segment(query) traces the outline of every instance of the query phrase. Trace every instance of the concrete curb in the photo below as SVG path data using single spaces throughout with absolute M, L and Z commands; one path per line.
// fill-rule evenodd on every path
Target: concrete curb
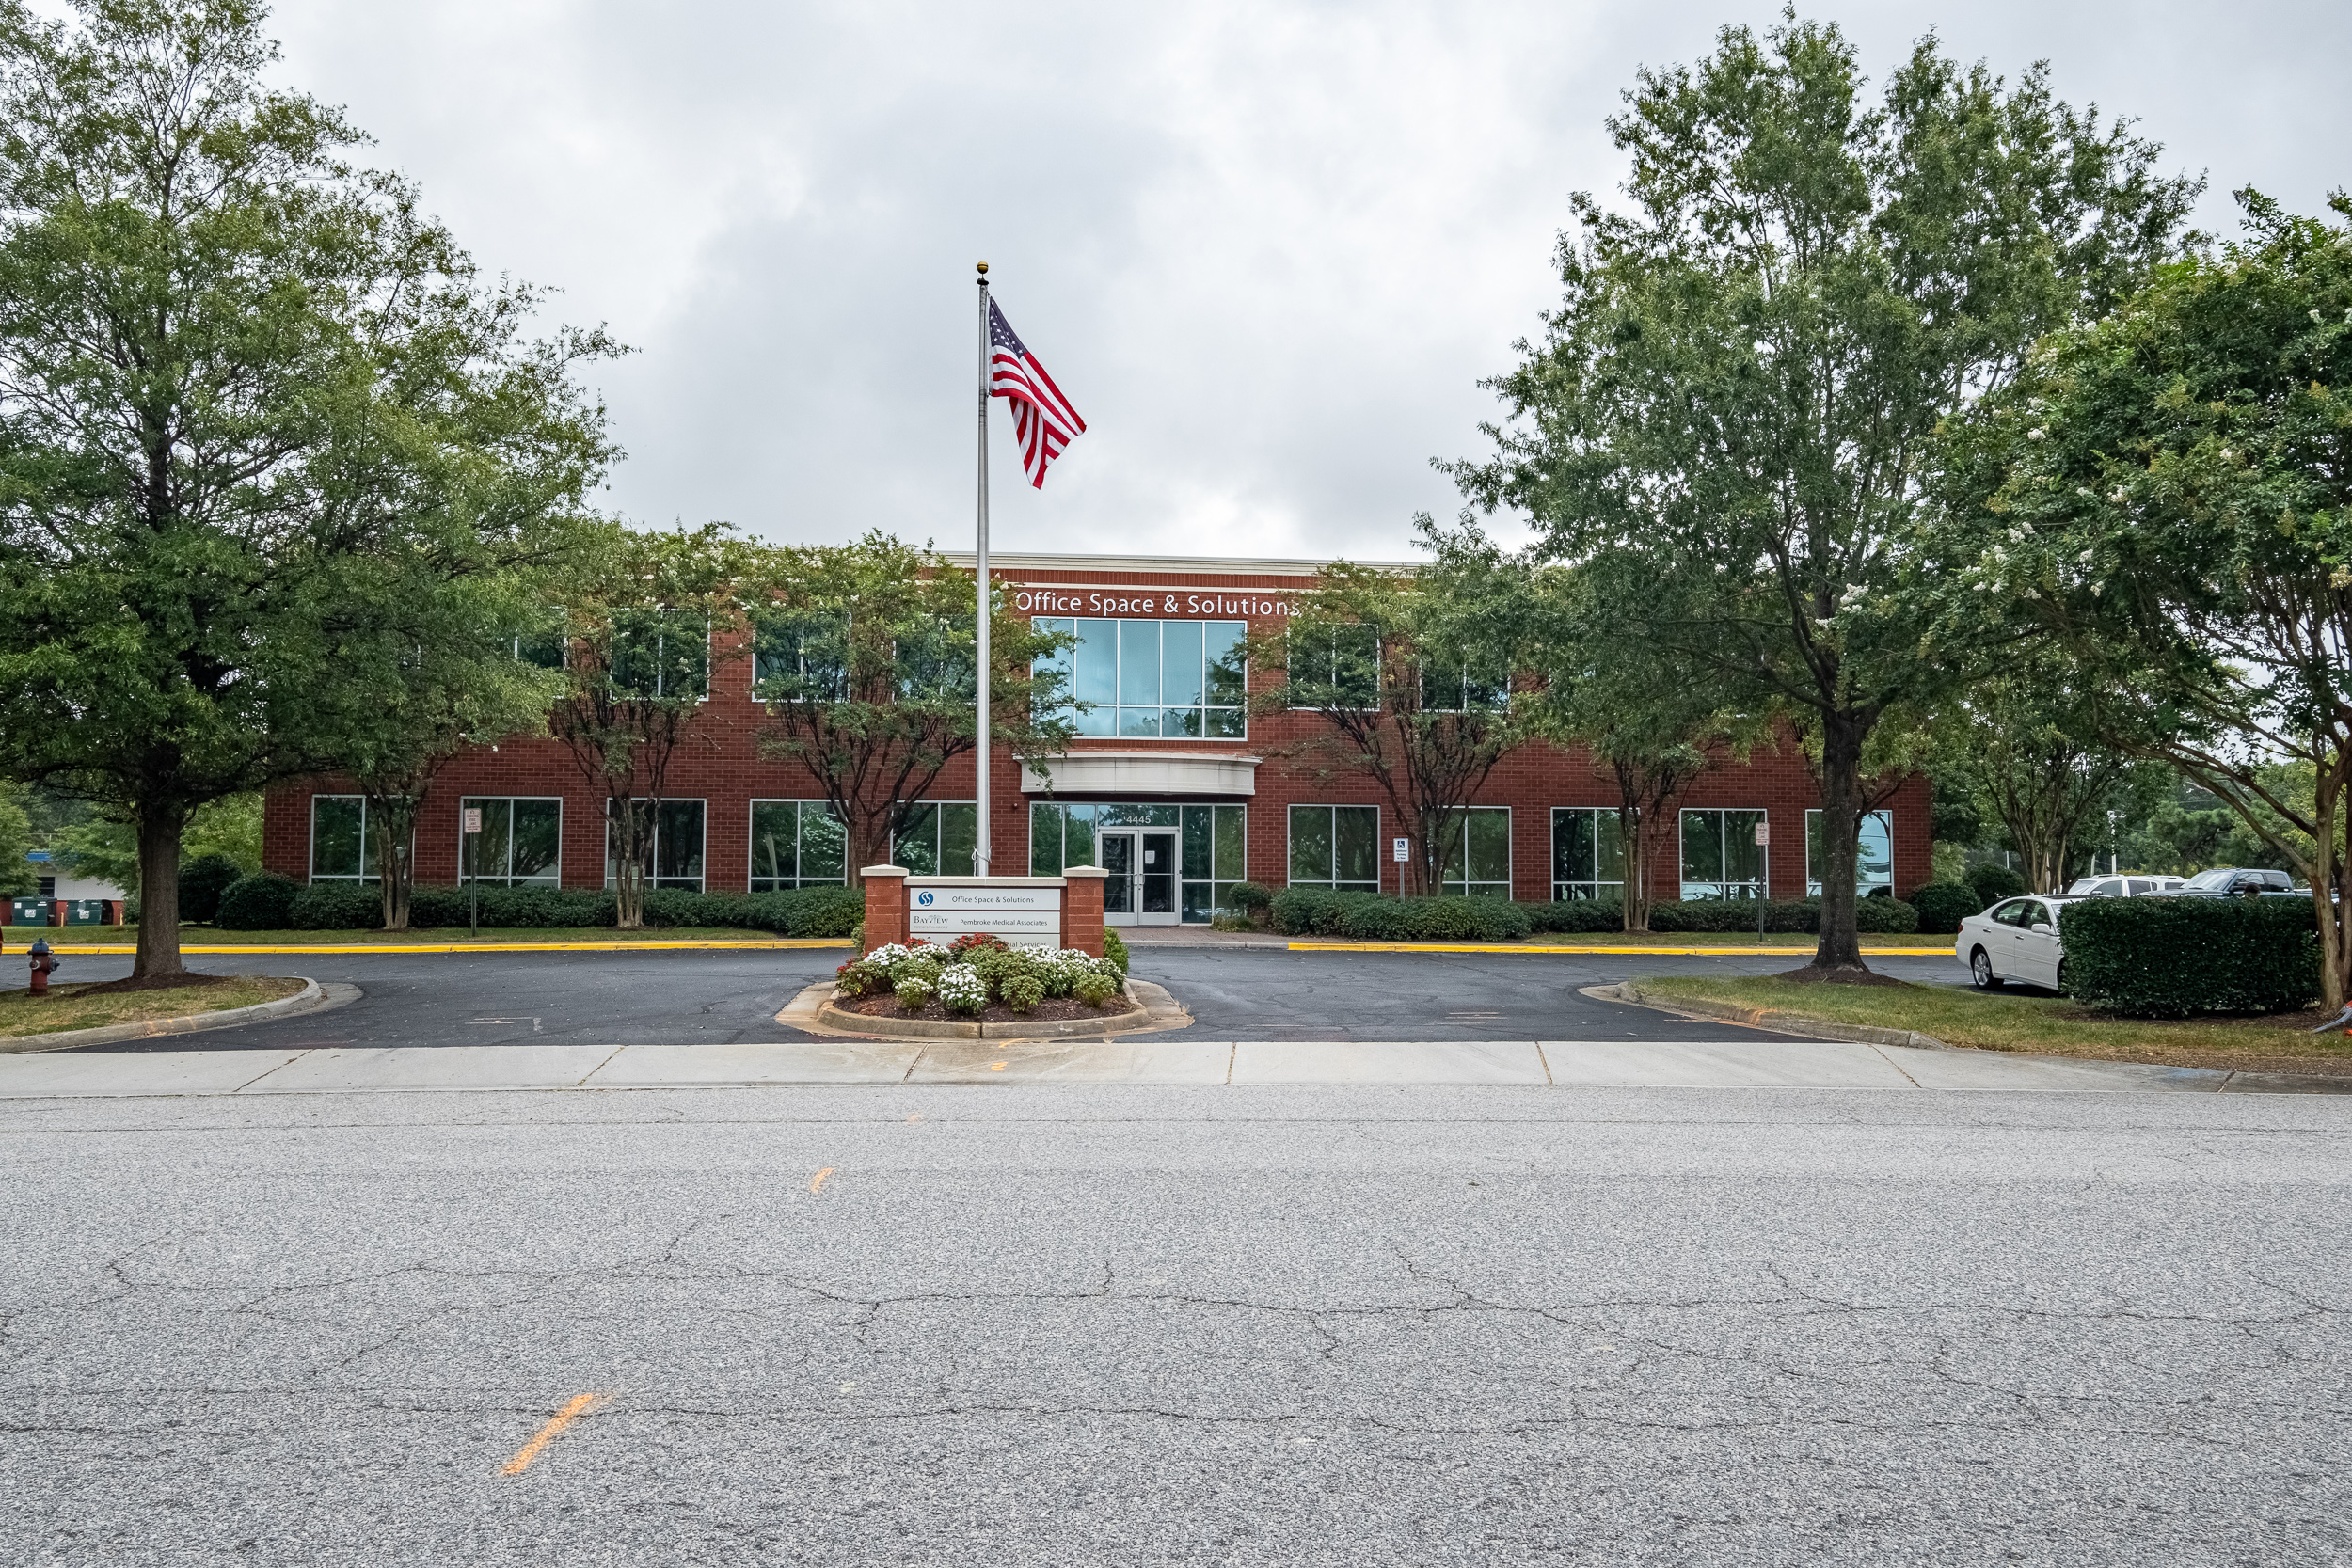
M 1597 999 L 1621 1002 L 1661 1011 L 1729 1022 L 1804 1037 L 1939 1051 L 1962 1050 L 1933 1037 L 1911 1031 L 1820 1020 L 1793 1012 L 1680 997 L 1653 999 L 1629 981 L 1618 985 L 1582 988 L 1581 993 Z
M 0 1053 L 37 1053 L 213 1030 L 341 1006 L 358 997 L 358 987 L 334 986 L 333 994 L 314 979 L 304 977 L 304 989 L 291 996 L 247 1006 L 158 1020 L 150 1020 L 35 1036 L 0 1037 Z
M 1120 1035 L 1190 1027 L 1193 1018 L 1164 988 L 1151 982 L 1130 979 L 1125 992 L 1140 1006 L 1138 1011 L 1100 1019 L 987 1023 L 870 1017 L 848 1012 L 832 1006 L 833 982 L 820 982 L 803 989 L 776 1017 L 777 1022 L 809 1033 L 847 1038 L 887 1038 L 979 1040 L 1102 1039 Z

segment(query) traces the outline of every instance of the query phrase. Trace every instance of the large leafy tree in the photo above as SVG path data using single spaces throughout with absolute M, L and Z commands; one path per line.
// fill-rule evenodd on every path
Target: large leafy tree
M 1325 566 L 1285 624 L 1262 627 L 1248 641 L 1248 658 L 1262 682 L 1249 705 L 1260 716 L 1294 715 L 1307 721 L 1300 736 L 1267 747 L 1267 754 L 1300 777 L 1366 779 L 1378 788 L 1409 840 L 1406 893 L 1435 895 L 1441 888 L 1446 863 L 1466 832 L 1467 810 L 1497 765 L 1536 734 L 1536 720 L 1513 689 L 1533 651 L 1537 621 L 1514 562 L 1475 529 L 1441 530 L 1423 517 L 1420 528 L 1434 559 L 1426 567 L 1406 574 L 1343 562 Z
M 801 763 L 811 772 L 848 835 L 853 876 L 885 860 L 950 763 L 977 750 L 976 578 L 928 550 L 877 532 L 845 546 L 791 547 L 775 552 L 750 593 L 756 659 L 754 690 L 771 716 L 759 740 L 766 754 Z M 1070 641 L 1004 610 L 1000 596 L 991 609 L 991 744 L 1046 769 L 1073 736 L 1068 673 L 1056 657 Z
M 2309 880 L 2322 940 L 2327 1004 L 2339 1006 L 2352 985 L 2352 946 L 2341 915 L 2352 880 L 2344 847 L 2352 796 L 2352 224 L 2295 216 L 2248 191 L 2245 238 L 2169 266 L 2106 321 L 2052 336 L 2018 383 L 1947 433 L 1954 516 L 1922 578 L 1923 593 L 1942 606 L 1938 642 L 1979 637 L 1987 626 L 2046 644 L 2079 665 L 2083 685 L 2110 694 L 2099 720 L 2105 739 L 2171 766 L 2227 804 L 2251 832 Z M 2352 221 L 2352 199 L 2338 196 L 2333 210 Z
M 1618 209 L 1581 195 L 1558 254 L 1565 296 L 1519 367 L 1495 383 L 1511 413 L 1491 460 L 1453 468 L 1474 500 L 1526 509 L 1553 556 L 1574 562 L 1614 551 L 1639 570 L 1609 610 L 1615 635 L 1667 646 L 1743 708 L 1775 706 L 1798 727 L 1818 768 L 1825 810 L 1822 925 L 1811 976 L 1865 978 L 1854 918 L 1854 866 L 1877 733 L 1891 716 L 1906 730 L 1955 671 L 1918 657 L 1916 625 L 1886 604 L 1922 507 L 1930 441 L 1939 420 L 2011 378 L 2040 335 L 2106 309 L 2165 256 L 2198 182 L 2153 176 L 2156 148 L 2054 100 L 2040 67 L 2012 86 L 1922 40 L 1869 103 L 1853 49 L 1836 27 L 1790 19 L 1763 36 L 1732 26 L 1696 67 L 1645 71 L 1609 131 L 1632 162 Z
M 275 53 L 244 0 L 79 0 L 77 23 L 49 22 L 9 0 L 0 6 L 0 770 L 45 782 L 135 827 L 143 903 L 135 976 L 179 974 L 177 872 L 186 821 L 203 804 L 343 762 L 372 705 L 356 688 L 389 690 L 403 650 L 449 630 L 444 587 L 539 558 L 546 527 L 575 504 L 608 456 L 600 412 L 575 394 L 568 368 L 609 346 L 593 334 L 538 345 L 520 339 L 530 291 L 478 285 L 472 263 L 398 178 L 356 167 L 343 154 L 364 138 L 334 108 L 262 85 Z

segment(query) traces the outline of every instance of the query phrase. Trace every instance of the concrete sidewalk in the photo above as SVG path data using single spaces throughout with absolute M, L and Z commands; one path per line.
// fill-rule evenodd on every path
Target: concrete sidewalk
M 2326 1085 L 2289 1077 L 1831 1041 L 1765 1038 L 1749 1041 L 1234 1042 L 1182 1039 L 1020 1042 L 844 1041 L 820 1043 L 488 1046 L 62 1053 L 0 1057 L 0 1099 L 405 1092 L 438 1090 L 619 1090 L 740 1086 L 1058 1083 L 1194 1085 L 1426 1085 L 1604 1088 L 1765 1088 L 2042 1092 L 2315 1092 Z

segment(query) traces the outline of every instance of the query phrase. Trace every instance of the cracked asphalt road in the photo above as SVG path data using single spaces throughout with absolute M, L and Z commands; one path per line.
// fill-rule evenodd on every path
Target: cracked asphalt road
M 366 994 L 356 1004 L 314 1016 L 90 1049 L 112 1052 L 520 1044 L 755 1043 L 811 1037 L 775 1023 L 773 1015 L 806 984 L 832 976 L 843 949 L 756 952 L 199 956 L 190 965 L 208 973 L 296 974 L 358 984 Z M 1202 1038 L 1258 1040 L 1695 1039 L 1755 1038 L 1748 1029 L 1677 1019 L 1581 995 L 1580 988 L 1663 973 L 1764 974 L 1794 967 L 1785 956 L 1680 957 L 1331 953 L 1137 947 L 1132 973 L 1165 985 L 1195 1014 Z M 1874 967 L 1909 980 L 1961 982 L 1965 971 L 1950 957 L 1875 958 Z M 128 975 L 130 958 L 68 955 L 70 980 L 104 980 Z
M 2279 1564 L 2352 1562 L 2345 1101 L 2307 1097 L 1884 1095 L 1867 1092 L 1030 1087 L 16 1101 L 0 1107 L 0 1561 L 29 1564 L 655 1563 L 1789 1563 Z M 581 1393 L 608 1395 L 511 1477 L 501 1467 Z

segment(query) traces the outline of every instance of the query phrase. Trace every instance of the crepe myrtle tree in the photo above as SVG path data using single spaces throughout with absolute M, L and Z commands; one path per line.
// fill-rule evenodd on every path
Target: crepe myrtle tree
M 389 688 L 385 648 L 415 645 L 438 626 L 446 586 L 541 556 L 551 514 L 575 503 L 610 456 L 601 413 L 572 388 L 571 369 L 612 347 L 596 333 L 525 341 L 531 290 L 479 284 L 472 262 L 397 177 L 355 166 L 343 154 L 365 138 L 334 108 L 262 84 L 277 52 L 239 0 L 82 0 L 65 22 L 0 0 L 0 773 L 40 782 L 136 829 L 143 910 L 134 977 L 166 982 L 182 975 L 176 884 L 185 824 L 204 805 L 342 763 L 355 720 Z
M 2169 265 L 2104 322 L 2051 335 L 2013 386 L 1952 425 L 1945 445 L 1952 524 L 1940 531 L 1917 590 L 1939 643 L 1983 636 L 1988 626 L 2074 662 L 2080 687 L 2106 694 L 2096 717 L 2105 741 L 2171 767 L 2224 802 L 2257 838 L 2309 883 L 2320 936 L 2326 1005 L 2339 1007 L 2352 989 L 2352 945 L 2342 914 L 2352 887 L 2344 848 L 2352 794 L 2352 222 L 2296 216 L 2248 190 L 2244 237 Z M 2352 220 L 2352 198 L 2330 200 L 2338 220 Z
M 745 584 L 755 647 L 754 693 L 769 714 L 758 739 L 764 754 L 799 763 L 809 770 L 848 836 L 852 874 L 862 882 L 864 866 L 883 863 L 950 764 L 977 749 L 976 578 L 930 552 L 878 531 L 847 545 L 799 546 L 772 552 L 761 576 Z M 1076 732 L 1065 654 L 1073 639 L 1040 629 L 1030 618 L 1008 613 L 999 592 L 991 606 L 991 741 L 1045 772 Z
M 1514 699 L 1514 678 L 1527 653 L 1530 602 L 1517 590 L 1515 563 L 1476 528 L 1444 529 L 1423 515 L 1417 527 L 1434 560 L 1426 566 L 1406 574 L 1343 562 L 1327 565 L 1285 622 L 1251 633 L 1246 654 L 1260 681 L 1248 705 L 1258 715 L 1292 714 L 1311 720 L 1305 735 L 1265 750 L 1295 777 L 1367 779 L 1378 787 L 1409 838 L 1405 892 L 1427 895 L 1440 892 L 1449 846 L 1464 833 L 1468 809 L 1498 764 L 1536 733 L 1527 708 Z
M 760 552 L 722 523 L 654 532 L 608 522 L 562 583 L 566 650 L 562 692 L 548 723 L 584 780 L 603 797 L 617 928 L 641 929 L 669 770 L 682 750 L 716 748 L 716 739 L 699 721 L 717 670 L 749 656 L 738 587 L 754 571 Z
M 1608 129 L 1631 164 L 1617 208 L 1580 194 L 1558 251 L 1565 297 L 1518 367 L 1493 383 L 1509 409 L 1491 459 L 1450 466 L 1475 502 L 1524 510 L 1552 558 L 1575 562 L 1614 551 L 1629 564 L 1624 623 L 1703 673 L 1740 709 L 1779 709 L 1807 738 L 1824 799 L 1824 875 L 1820 944 L 1802 978 L 1868 979 L 1856 935 L 1854 869 L 1875 733 L 1889 712 L 1928 707 L 1964 669 L 1918 657 L 1916 623 L 1883 607 L 1923 509 L 1930 441 L 1938 422 L 2010 379 L 2042 334 L 2105 310 L 2165 258 L 2199 182 L 2154 178 L 2155 147 L 2055 101 L 2039 66 L 2012 86 L 1921 40 L 1870 103 L 1853 49 L 1838 29 L 1791 15 L 1762 36 L 1734 25 L 1698 65 L 1643 71 Z

